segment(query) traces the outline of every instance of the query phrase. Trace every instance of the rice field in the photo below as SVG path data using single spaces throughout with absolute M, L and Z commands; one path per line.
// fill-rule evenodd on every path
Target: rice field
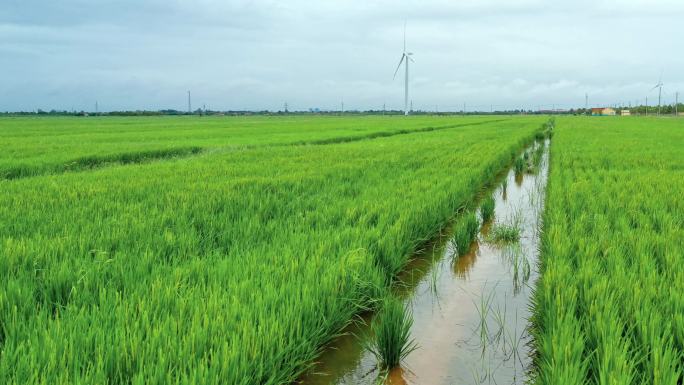
M 0 125 L 0 384 L 292 384 L 311 368 L 326 346 L 361 313 L 378 311 L 364 346 L 386 370 L 395 368 L 412 355 L 425 355 L 413 333 L 411 305 L 394 297 L 397 281 L 412 256 L 451 223 L 449 241 L 457 264 L 473 263 L 488 247 L 473 245 L 475 239 L 498 247 L 527 242 L 541 225 L 539 267 L 525 267 L 532 295 L 529 331 L 532 336 L 530 378 L 535 384 L 681 384 L 684 380 L 684 295 L 684 123 L 679 119 L 636 118 L 538 117 L 255 116 L 251 117 L 2 118 Z M 500 218 L 508 187 L 521 190 L 542 165 L 550 168 L 545 192 L 528 194 L 532 206 L 543 208 L 542 222 L 522 228 L 513 217 Z M 475 199 L 510 167 L 496 195 L 484 197 L 477 217 Z M 449 299 L 451 305 L 465 301 L 455 283 Z M 553 127 L 549 156 L 540 143 Z M 481 220 L 487 224 L 486 234 L 479 234 Z M 445 279 L 433 276 L 434 287 Z
M 314 362 L 320 351 L 358 312 L 377 306 L 413 251 L 435 234 L 534 139 L 546 119 L 540 117 L 499 119 L 422 117 L 403 120 L 395 118 L 232 118 L 193 120 L 180 118 L 0 120 L 3 151 L 0 167 L 5 174 L 0 189 L 0 384 L 205 384 L 279 384 L 292 382 Z M 198 146 L 198 153 L 156 158 L 154 162 L 121 161 L 120 155 L 183 148 Z M 98 166 L 71 169 L 64 165 L 90 156 Z
M 684 123 L 679 119 L 632 118 L 612 119 L 590 118 L 560 118 L 551 148 L 551 168 L 544 221 L 541 272 L 534 301 L 533 333 L 535 337 L 537 384 L 682 384 L 684 360 L 684 213 Z
M 138 163 L 158 159 L 187 156 L 208 151 L 230 151 L 242 148 L 299 144 L 320 144 L 342 142 L 457 127 L 462 125 L 481 124 L 502 119 L 489 117 L 468 117 L 456 119 L 417 116 L 404 119 L 394 116 L 363 116 L 354 118 L 335 116 L 280 116 L 200 117 L 140 117 L 130 118 L 90 117 L 86 119 L 74 117 L 38 118 L 25 117 L 3 118 L 0 125 L 0 179 L 13 179 L 31 176 L 82 170 L 114 164 Z

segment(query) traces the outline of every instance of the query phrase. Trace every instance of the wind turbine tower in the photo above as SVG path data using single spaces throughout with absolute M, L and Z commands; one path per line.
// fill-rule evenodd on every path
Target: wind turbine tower
M 409 100 L 409 61 L 414 61 L 411 57 L 414 53 L 406 52 L 406 23 L 405 21 L 404 27 L 404 31 L 403 52 L 399 63 L 396 69 L 394 74 L 393 79 L 395 78 L 403 62 L 405 65 L 405 88 L 404 97 L 405 101 L 404 106 L 404 115 L 409 115 L 409 105 L 408 107 Z
M 651 91 L 657 88 L 659 89 L 658 104 L 658 110 L 657 115 L 660 115 L 661 109 L 661 100 L 663 83 L 662 82 L 662 74 L 660 78 L 659 77 L 659 81 L 651 90 Z

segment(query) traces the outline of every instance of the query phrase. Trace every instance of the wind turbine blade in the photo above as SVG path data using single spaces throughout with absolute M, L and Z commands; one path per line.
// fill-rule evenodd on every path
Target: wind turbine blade
M 393 80 L 394 80 L 398 71 L 406 56 L 405 54 L 402 54 L 402 56 L 398 65 L 393 76 Z
M 660 86 L 660 84 L 658 84 L 654 86 L 651 90 L 651 91 L 654 90 Z

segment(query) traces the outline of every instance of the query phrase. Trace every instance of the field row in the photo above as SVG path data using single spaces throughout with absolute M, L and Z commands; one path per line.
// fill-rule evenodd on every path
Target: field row
M 415 247 L 439 230 L 458 208 L 469 203 L 483 184 L 491 180 L 531 140 L 544 121 L 538 118 L 521 119 L 327 146 L 285 146 L 213 153 L 205 156 L 62 175 L 58 178 L 45 176 L 0 183 L 0 384 L 108 383 L 155 384 L 182 383 L 277 384 L 292 381 L 316 356 L 320 348 L 357 312 L 383 293 Z
M 541 271 L 542 277 L 537 286 L 534 320 L 539 384 L 681 384 L 684 359 L 684 203 L 684 132 L 680 121 L 664 119 L 624 119 L 620 120 L 565 118 L 559 122 L 552 146 L 551 169 L 545 217 Z
M 406 119 L 388 116 L 344 117 L 294 117 L 214 117 L 92 118 L 8 118 L 0 120 L 0 180 L 87 169 L 110 164 L 142 163 L 150 160 L 191 155 L 207 150 L 222 148 L 227 149 L 294 144 L 324 144 L 341 142 L 481 124 L 503 120 L 489 117 L 413 117 Z

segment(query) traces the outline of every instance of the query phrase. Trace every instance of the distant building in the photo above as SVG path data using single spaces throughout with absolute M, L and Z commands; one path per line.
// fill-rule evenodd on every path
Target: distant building
M 622 109 L 624 110 L 620 110 L 620 116 L 630 116 L 631 114 L 630 110 Z
M 616 111 L 612 108 L 606 107 L 600 107 L 596 108 L 592 108 L 592 116 L 614 116 L 616 115 Z

